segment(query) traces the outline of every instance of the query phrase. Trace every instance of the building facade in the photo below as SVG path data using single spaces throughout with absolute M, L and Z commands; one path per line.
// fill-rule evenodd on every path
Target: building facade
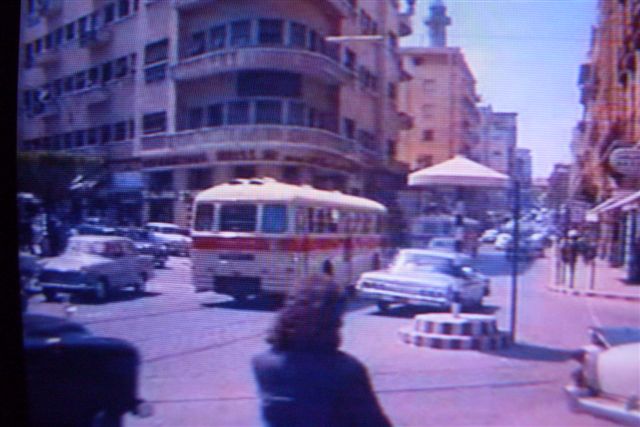
M 497 171 L 511 176 L 513 171 L 517 140 L 517 113 L 499 112 L 495 112 L 490 105 L 478 107 L 480 117 L 479 130 L 479 136 L 480 142 L 473 148 L 471 153 L 473 158 L 477 161 Z
M 431 7 L 431 14 L 425 22 L 430 31 L 431 47 L 405 47 L 400 50 L 404 67 L 413 78 L 402 83 L 399 90 L 399 109 L 413 118 L 413 128 L 401 131 L 396 159 L 408 164 L 412 171 L 437 164 L 461 154 L 471 157 L 474 148 L 479 142 L 478 130 L 480 118 L 476 104 L 479 100 L 475 87 L 476 81 L 459 47 L 446 47 L 446 27 L 451 21 L 446 15 L 446 9 L 441 1 L 434 1 Z
M 124 201 L 139 193 L 140 221 L 165 221 L 187 226 L 191 218 L 191 203 L 197 191 L 234 178 L 269 176 L 284 181 L 368 196 L 384 194 L 385 174 L 393 176 L 402 170 L 395 160 L 399 130 L 411 123 L 397 108 L 398 84 L 409 77 L 402 67 L 397 39 L 409 34 L 413 2 L 341 0 L 266 0 L 258 2 L 246 0 L 66 0 L 24 0 L 21 48 L 19 150 L 62 151 L 96 154 L 108 158 L 112 177 L 110 189 Z

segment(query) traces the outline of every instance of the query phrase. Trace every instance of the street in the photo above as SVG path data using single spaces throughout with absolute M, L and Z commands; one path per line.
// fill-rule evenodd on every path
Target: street
M 395 426 L 460 425 L 604 426 L 613 424 L 608 421 L 569 411 L 562 387 L 569 382 L 571 372 L 578 364 L 569 358 L 568 352 L 588 343 L 587 328 L 593 325 L 622 326 L 640 326 L 640 311 L 636 302 L 574 297 L 550 292 L 546 288 L 551 272 L 551 251 L 547 256 L 521 268 L 519 279 L 516 344 L 505 350 L 490 352 L 441 350 L 413 347 L 399 342 L 398 328 L 409 325 L 413 315 L 430 310 L 425 308 L 392 307 L 386 314 L 380 314 L 374 304 L 358 300 L 352 301 L 344 320 L 342 349 L 359 358 L 368 368 L 373 384 L 383 408 Z M 72 319 L 85 325 L 96 334 L 126 339 L 136 345 L 142 356 L 140 395 L 154 405 L 154 415 L 143 420 L 127 414 L 125 425 L 129 427 L 164 426 L 260 426 L 259 404 L 250 366 L 251 356 L 267 348 L 264 337 L 278 308 L 272 302 L 252 301 L 242 304 L 231 301 L 228 297 L 209 293 L 196 294 L 191 286 L 190 258 L 171 257 L 165 269 L 155 269 L 156 276 L 149 282 L 146 295 L 139 297 L 122 294 L 104 305 L 72 301 L 76 308 Z M 500 330 L 508 330 L 511 285 L 510 266 L 504 259 L 504 253 L 483 247 L 477 260 L 476 269 L 492 277 L 492 293 L 481 312 L 497 315 Z M 46 303 L 39 294 L 31 299 L 28 311 L 63 316 L 65 303 Z

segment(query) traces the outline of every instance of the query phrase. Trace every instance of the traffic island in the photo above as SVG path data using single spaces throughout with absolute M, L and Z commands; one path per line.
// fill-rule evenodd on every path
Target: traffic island
M 498 330 L 496 318 L 490 315 L 470 314 L 461 314 L 457 315 L 440 313 L 434 314 L 415 315 L 413 325 L 399 330 L 399 337 L 404 343 L 421 347 L 427 347 L 439 349 L 464 350 L 498 350 L 507 347 L 510 343 L 510 338 L 508 333 Z

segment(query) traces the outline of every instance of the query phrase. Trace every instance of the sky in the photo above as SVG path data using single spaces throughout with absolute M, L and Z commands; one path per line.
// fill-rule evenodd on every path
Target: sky
M 597 18 L 597 0 L 443 0 L 453 24 L 447 28 L 447 45 L 461 48 L 477 81 L 477 90 L 484 104 L 491 104 L 494 111 L 518 113 L 518 146 L 531 149 L 533 160 L 533 176 L 548 177 L 555 163 L 572 161 L 569 147 L 573 129 L 582 114 L 577 83 L 579 65 L 587 61 L 592 28 Z M 428 46 L 427 28 L 423 24 L 431 0 L 418 0 L 413 23 L 414 34 L 403 39 L 402 46 Z

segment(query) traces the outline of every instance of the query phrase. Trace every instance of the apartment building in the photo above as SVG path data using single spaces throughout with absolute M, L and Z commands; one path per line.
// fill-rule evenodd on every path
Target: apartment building
M 425 22 L 429 29 L 431 45 L 427 47 L 403 47 L 400 51 L 404 67 L 414 78 L 401 84 L 399 94 L 399 109 L 413 118 L 414 126 L 410 129 L 401 131 L 397 154 L 397 159 L 410 165 L 412 171 L 448 160 L 458 154 L 463 154 L 471 157 L 473 148 L 479 143 L 478 127 L 480 119 L 476 104 L 479 100 L 475 87 L 476 82 L 460 48 L 446 46 L 446 27 L 452 22 L 446 15 L 446 8 L 440 0 L 432 2 L 431 14 Z
M 410 126 L 410 119 L 397 109 L 398 83 L 411 77 L 402 69 L 397 39 L 410 34 L 414 1 L 306 0 L 23 0 L 21 47 L 19 150 L 64 151 L 104 156 L 109 160 L 111 205 L 115 215 L 140 212 L 134 222 L 165 221 L 187 225 L 191 217 L 191 203 L 197 191 L 234 178 L 268 176 L 288 182 L 370 196 L 385 194 L 386 177 L 397 175 L 401 169 L 395 160 L 399 129 Z
M 513 167 L 517 142 L 517 113 L 499 112 L 495 112 L 490 105 L 479 107 L 478 110 L 480 116 L 479 131 L 479 136 L 480 142 L 472 148 L 471 155 L 476 161 L 504 174 L 511 175 Z

